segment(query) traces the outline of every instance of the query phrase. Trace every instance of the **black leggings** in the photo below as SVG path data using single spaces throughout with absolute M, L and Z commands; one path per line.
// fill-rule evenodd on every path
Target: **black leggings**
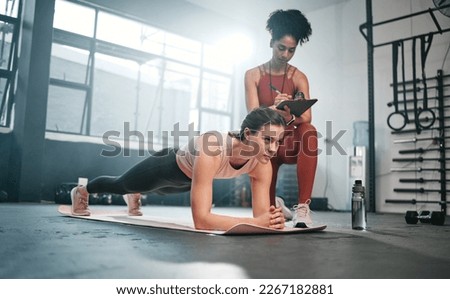
M 108 193 L 123 194 L 134 193 L 155 192 L 161 194 L 179 193 L 189 191 L 191 186 L 191 179 L 184 174 L 179 167 L 176 161 L 176 153 L 177 149 L 167 148 L 157 152 L 151 156 L 140 162 L 120 176 L 101 176 L 94 179 L 87 184 L 86 188 L 89 193 Z

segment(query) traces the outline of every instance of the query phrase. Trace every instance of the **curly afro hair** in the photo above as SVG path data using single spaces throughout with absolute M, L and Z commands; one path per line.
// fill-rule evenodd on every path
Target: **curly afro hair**
M 287 35 L 289 35 L 293 37 L 297 40 L 297 44 L 301 45 L 305 42 L 309 41 L 309 37 L 312 33 L 311 25 L 303 13 L 298 10 L 293 9 L 285 10 L 279 10 L 275 11 L 271 13 L 267 22 L 266 28 L 271 35 L 273 40 L 278 40 Z

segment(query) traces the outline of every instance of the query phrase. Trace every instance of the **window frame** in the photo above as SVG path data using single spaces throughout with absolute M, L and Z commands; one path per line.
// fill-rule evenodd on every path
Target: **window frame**
M 154 54 L 105 41 L 96 38 L 96 33 L 98 22 L 98 15 L 100 11 L 118 16 L 125 19 L 136 21 L 146 26 L 150 26 L 155 28 L 161 30 L 153 25 L 132 17 L 84 3 L 67 2 L 89 7 L 95 10 L 94 35 L 90 37 L 56 28 L 54 28 L 53 43 L 89 51 L 89 60 L 87 66 L 88 80 L 84 83 L 75 82 L 50 77 L 49 85 L 72 89 L 77 89 L 86 91 L 85 105 L 86 105 L 86 113 L 83 113 L 82 127 L 79 132 L 75 134 L 91 136 L 93 89 L 95 85 L 94 70 L 95 72 L 95 52 L 133 61 L 141 65 L 151 60 L 158 59 L 179 64 L 181 64 L 199 69 L 199 84 L 197 92 L 197 98 L 191 108 L 190 114 L 196 115 L 197 128 L 203 127 L 202 120 L 202 114 L 207 113 L 211 113 L 228 117 L 232 129 L 234 119 L 232 115 L 234 107 L 231 100 L 227 111 L 202 106 L 202 88 L 205 73 L 222 76 L 229 81 L 229 88 L 228 99 L 233 93 L 233 87 L 234 73 L 230 74 L 207 68 L 203 66 L 203 57 L 198 64 L 193 64 L 161 55 Z M 204 44 L 200 42 L 202 46 L 200 54 L 202 58 L 204 54 Z M 48 128 L 46 132 L 55 132 Z M 73 134 L 69 132 L 56 132 Z M 196 110 L 196 114 L 191 111 Z M 141 83 L 137 81 L 138 86 Z M 169 34 L 174 34 L 166 31 Z

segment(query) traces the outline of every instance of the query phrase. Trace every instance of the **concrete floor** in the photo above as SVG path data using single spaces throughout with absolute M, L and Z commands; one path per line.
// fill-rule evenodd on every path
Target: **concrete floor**
M 150 279 L 179 278 L 210 278 L 304 279 L 401 278 L 450 278 L 450 220 L 447 216 L 447 226 L 434 226 L 427 224 L 407 225 L 402 214 L 368 214 L 368 231 L 353 231 L 350 226 L 350 214 L 341 212 L 316 212 L 312 215 L 315 222 L 326 223 L 329 227 L 323 232 L 289 235 L 221 236 L 142 227 L 69 218 L 59 215 L 55 204 L 3 203 L 0 207 L 0 278 L 62 279 L 79 278 L 103 278 L 122 279 L 135 278 Z M 146 214 L 184 216 L 189 215 L 189 207 L 146 206 L 142 208 Z M 249 213 L 248 209 L 215 208 L 217 213 Z M 91 209 L 104 209 L 109 207 L 92 206 Z

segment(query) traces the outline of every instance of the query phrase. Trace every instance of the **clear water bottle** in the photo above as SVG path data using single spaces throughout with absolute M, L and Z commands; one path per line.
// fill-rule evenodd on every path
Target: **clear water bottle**
M 362 180 L 355 180 L 352 190 L 352 228 L 356 230 L 366 230 L 366 221 L 365 198 L 365 189 L 362 185 Z

